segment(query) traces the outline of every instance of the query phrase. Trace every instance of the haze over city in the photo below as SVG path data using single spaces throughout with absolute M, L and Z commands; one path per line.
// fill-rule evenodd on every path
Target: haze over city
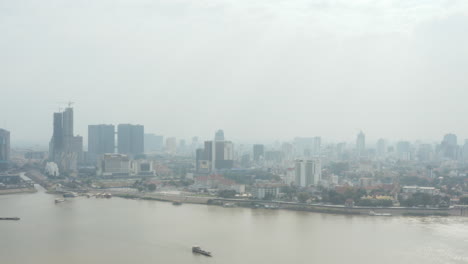
M 138 123 L 145 125 L 145 131 L 187 139 L 193 136 L 209 139 L 219 127 L 229 132 L 229 138 L 241 141 L 291 140 L 294 136 L 321 136 L 324 141 L 352 141 L 360 130 L 365 131 L 370 143 L 378 138 L 439 141 L 445 133 L 456 133 L 461 140 L 468 138 L 468 126 L 459 119 L 468 113 L 466 73 L 468 69 L 468 1 L 244 1 L 112 1 L 104 0 L 81 2 L 44 0 L 39 2 L 25 1 L 1 1 L 0 6 L 0 69 L 1 73 L 0 125 L 14 132 L 12 143 L 26 142 L 48 145 L 52 125 L 50 112 L 56 112 L 70 100 L 75 102 L 75 133 L 86 137 L 88 124 Z
M 397 263 L 402 264 L 468 264 L 468 115 L 468 0 L 84 0 L 0 0 L 0 262 L 11 264 L 177 263 L 270 264 L 299 263 L 353 264 Z

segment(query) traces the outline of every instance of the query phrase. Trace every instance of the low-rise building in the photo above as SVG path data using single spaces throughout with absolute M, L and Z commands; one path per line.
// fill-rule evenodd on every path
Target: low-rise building
M 404 186 L 402 189 L 403 193 L 408 194 L 420 193 L 424 193 L 432 195 L 435 195 L 439 193 L 439 190 L 433 187 L 429 187 L 411 186 Z
M 59 169 L 56 163 L 54 162 L 47 162 L 45 167 L 45 171 L 47 175 L 54 177 L 56 177 L 60 176 Z
M 278 198 L 278 196 L 280 192 L 281 187 L 285 185 L 284 184 L 270 183 L 258 183 L 253 186 L 252 191 L 252 196 L 255 198 L 260 199 L 269 198 L 274 199 Z
M 215 174 L 211 175 L 205 176 L 198 176 L 194 177 L 194 184 L 192 187 L 196 189 L 208 189 L 229 190 L 233 190 L 241 194 L 245 192 L 245 185 L 243 184 L 238 184 L 235 182 L 229 179 L 227 179 L 221 175 Z
M 130 170 L 130 161 L 128 156 L 123 154 L 105 154 L 101 156 L 98 162 L 98 168 L 97 175 L 104 176 L 129 176 Z
M 145 160 L 135 160 L 131 161 L 131 173 L 135 175 L 144 176 L 152 176 L 156 175 L 155 171 L 153 168 L 153 164 L 151 161 Z

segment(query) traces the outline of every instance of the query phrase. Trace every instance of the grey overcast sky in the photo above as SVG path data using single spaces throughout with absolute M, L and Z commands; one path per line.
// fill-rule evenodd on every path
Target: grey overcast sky
M 112 123 L 137 123 L 145 125 L 146 131 L 185 139 L 195 135 L 205 138 L 212 137 L 216 129 L 223 128 L 227 137 L 236 140 L 284 140 L 299 136 L 321 136 L 326 140 L 353 140 L 361 128 L 370 140 L 379 138 L 440 140 L 445 133 L 452 132 L 458 134 L 460 144 L 468 135 L 468 0 L 165 0 L 0 0 L 0 126 L 11 130 L 13 142 L 26 141 L 47 144 L 52 134 L 52 113 L 69 100 L 75 101 L 75 133 L 87 137 L 87 124 Z

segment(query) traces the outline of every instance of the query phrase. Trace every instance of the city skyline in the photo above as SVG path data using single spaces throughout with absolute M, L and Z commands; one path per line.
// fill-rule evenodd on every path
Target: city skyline
M 368 148 L 376 148 L 379 142 L 379 140 L 384 139 L 387 144 L 396 144 L 401 141 L 408 141 L 412 143 L 421 142 L 419 143 L 436 144 L 440 143 L 444 136 L 453 134 L 458 137 L 458 145 L 463 145 L 466 140 L 468 140 L 468 136 L 464 137 L 459 134 L 455 133 L 451 130 L 446 131 L 434 138 L 426 138 L 422 136 L 414 138 L 404 137 L 384 137 L 386 136 L 368 134 L 365 129 L 358 129 L 355 134 L 348 134 L 338 138 L 334 138 L 322 135 L 315 134 L 309 135 L 297 135 L 287 138 L 267 138 L 251 138 L 243 139 L 229 132 L 231 138 L 238 143 L 245 144 L 274 144 L 278 142 L 293 142 L 299 138 L 310 139 L 317 138 L 323 141 L 322 144 L 338 144 L 343 142 L 352 145 L 356 145 L 356 136 L 364 132 Z M 145 128 L 144 134 L 157 134 L 166 138 L 174 138 L 178 140 L 187 140 L 195 137 L 199 137 L 205 140 L 214 140 L 216 137 L 216 133 L 220 131 L 219 127 L 210 131 L 211 136 L 209 135 L 205 137 L 198 135 L 189 135 L 185 137 L 179 137 L 172 134 L 165 134 L 147 130 L 147 124 L 142 124 Z M 40 140 L 22 139 L 17 139 L 15 134 L 15 138 L 11 143 L 11 147 L 32 147 L 34 146 L 43 148 L 48 147 L 49 142 Z M 74 133 L 78 136 L 83 138 L 83 142 L 89 142 L 89 126 L 100 126 L 109 124 L 111 122 L 103 122 L 101 123 L 87 124 L 86 126 L 85 133 Z M 83 131 L 75 125 L 73 129 L 76 131 Z M 120 122 L 115 122 L 116 129 L 118 124 L 127 124 Z M 74 123 L 83 123 L 76 119 L 75 118 Z M 88 143 L 83 146 L 88 150 Z M 10 131 L 6 126 L 2 128 Z M 117 134 L 117 128 L 115 132 Z

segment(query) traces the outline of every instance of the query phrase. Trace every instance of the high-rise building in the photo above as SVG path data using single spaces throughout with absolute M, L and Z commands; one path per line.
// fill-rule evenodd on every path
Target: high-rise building
M 314 160 L 296 160 L 295 167 L 295 185 L 302 187 L 307 187 L 311 185 L 318 185 L 321 179 L 321 162 L 318 158 Z
M 411 146 L 410 142 L 406 141 L 398 141 L 397 144 L 396 148 L 397 150 L 398 158 L 404 160 L 411 160 Z
M 118 153 L 133 156 L 145 153 L 144 152 L 144 125 L 120 124 L 118 126 Z
M 65 109 L 66 110 L 62 113 L 63 123 L 63 134 L 65 138 L 72 137 L 74 132 L 73 129 L 74 127 L 73 108 L 69 107 Z
M 454 134 L 449 134 L 451 133 L 444 135 L 444 137 L 443 142 L 447 143 L 449 145 L 457 145 L 457 136 Z
M 433 148 L 431 144 L 420 144 L 418 150 L 418 160 L 421 161 L 430 161 L 432 160 L 434 155 L 433 150 Z
M 265 159 L 266 161 L 275 162 L 276 164 L 281 162 L 283 159 L 283 153 L 281 151 L 275 150 L 271 150 L 269 151 L 265 151 Z
M 463 161 L 466 162 L 468 162 L 468 139 L 465 139 L 465 144 L 463 145 L 462 152 Z
M 204 144 L 204 151 L 205 159 L 211 162 L 212 161 L 214 157 L 213 152 L 214 154 L 214 146 L 213 141 L 205 141 Z
M 254 145 L 253 146 L 253 158 L 255 162 L 259 162 L 260 160 L 264 158 L 264 145 L 260 144 L 256 144 Z
M 198 147 L 199 149 L 199 138 L 195 136 L 196 137 L 192 137 L 192 139 L 190 147 L 190 152 L 193 153 L 193 151 L 197 149 Z
M 376 146 L 377 152 L 377 156 L 380 157 L 384 157 L 386 153 L 386 141 L 382 138 L 377 141 L 377 148 Z
M 114 125 L 108 125 L 103 124 L 99 125 L 88 125 L 88 157 L 91 162 L 96 162 L 98 157 L 104 154 L 108 153 L 110 154 L 115 152 L 115 129 Z
M 220 129 L 221 130 L 216 131 L 215 136 L 215 141 L 224 141 L 224 131 Z
M 164 147 L 164 138 L 162 135 L 148 134 L 144 134 L 144 147 L 145 153 L 158 151 L 162 151 Z
M 234 164 L 234 154 L 233 143 L 229 141 L 205 141 L 203 152 L 197 151 L 197 163 L 201 162 L 205 165 L 207 164 L 211 167 L 210 170 L 213 171 L 217 169 L 231 169 Z
M 182 139 L 179 141 L 179 145 L 178 148 L 180 153 L 184 153 L 184 155 L 187 151 L 187 147 L 186 142 L 184 139 Z
M 49 151 L 50 159 L 53 161 L 57 160 L 56 159 L 56 153 L 58 157 L 60 152 L 64 150 L 64 146 L 63 140 L 64 142 L 63 123 L 63 115 L 60 111 L 59 113 L 54 113 L 53 116 L 53 134 L 51 142 L 51 146 Z
M 177 152 L 177 141 L 175 137 L 170 137 L 166 139 L 166 151 L 168 154 L 175 155 Z
M 10 132 L 4 129 L 0 129 L 0 171 L 8 169 L 9 162 L 10 158 Z
M 213 161 L 215 169 L 229 169 L 233 167 L 233 146 L 232 142 L 228 141 L 216 141 L 214 142 L 215 146 L 214 159 Z
M 321 153 L 321 137 L 298 137 L 294 138 L 294 144 L 296 149 L 296 153 L 298 156 L 305 157 L 320 157 Z
M 314 142 L 312 150 L 312 156 L 315 157 L 320 157 L 321 155 L 321 137 L 314 137 Z
M 459 148 L 457 144 L 457 136 L 454 134 L 446 134 L 443 139 L 440 146 L 440 153 L 442 157 L 442 158 L 454 160 L 458 158 L 459 154 Z
M 357 136 L 356 143 L 356 147 L 357 155 L 358 157 L 362 157 L 366 155 L 365 150 L 366 152 L 365 141 L 365 134 L 361 131 Z
M 79 136 L 74 136 L 73 127 L 74 118 L 73 117 L 73 108 L 68 107 L 62 112 L 53 113 L 53 133 L 49 148 L 49 160 L 54 162 L 57 164 L 61 174 L 75 175 L 77 171 L 77 164 L 82 161 L 83 153 L 83 139 Z
M 203 161 L 205 160 L 205 156 L 204 149 L 198 148 L 200 149 L 196 149 L 195 154 L 195 163 L 196 171 L 199 172 L 200 172 L 200 168 L 202 164 L 202 160 Z

